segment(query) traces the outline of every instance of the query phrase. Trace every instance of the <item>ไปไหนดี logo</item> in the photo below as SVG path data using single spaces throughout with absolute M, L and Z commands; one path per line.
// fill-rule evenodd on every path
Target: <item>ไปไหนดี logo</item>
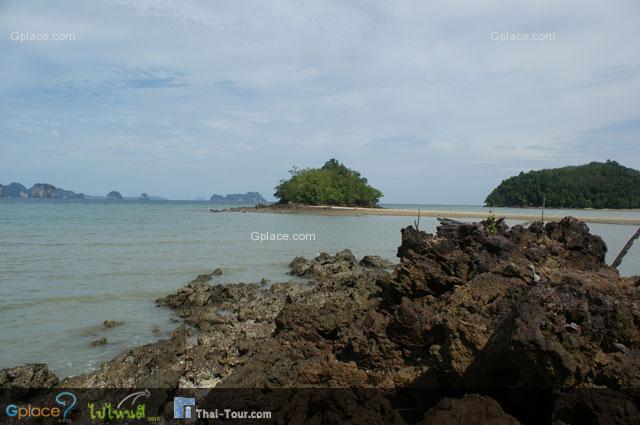
M 152 421 L 159 420 L 159 417 L 153 417 L 147 416 L 146 404 L 137 402 L 138 400 L 144 398 L 148 399 L 152 393 L 146 388 L 144 391 L 135 392 L 126 396 L 114 407 L 112 403 L 108 402 L 103 402 L 100 406 L 93 402 L 88 403 L 89 413 L 90 420 L 98 420 L 145 419 Z

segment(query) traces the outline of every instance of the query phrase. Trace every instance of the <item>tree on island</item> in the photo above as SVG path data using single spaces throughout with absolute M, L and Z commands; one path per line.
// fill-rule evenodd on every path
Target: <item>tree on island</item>
M 295 167 L 290 171 L 291 177 L 287 180 L 281 180 L 274 195 L 282 203 L 294 203 L 312 205 L 351 206 L 366 207 L 377 207 L 379 200 L 383 195 L 380 191 L 370 186 L 365 178 L 361 176 L 359 172 L 348 168 L 335 159 L 330 159 L 320 168 L 311 168 L 299 169 Z
M 614 161 L 608 160 L 604 163 L 594 162 L 584 165 L 532 171 L 526 173 L 522 172 L 518 175 L 505 180 L 489 194 L 485 201 L 486 206 L 501 207 L 539 207 L 544 205 L 553 208 L 640 208 L 640 171 L 625 167 Z

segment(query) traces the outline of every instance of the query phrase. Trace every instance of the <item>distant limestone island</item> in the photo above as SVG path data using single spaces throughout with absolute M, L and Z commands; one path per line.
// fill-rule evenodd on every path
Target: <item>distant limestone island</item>
M 40 183 L 34 184 L 31 188 L 27 189 L 24 185 L 15 182 L 8 185 L 0 184 L 0 198 L 27 199 L 59 199 L 100 200 L 121 201 L 125 200 L 156 201 L 166 200 L 157 196 L 153 196 L 143 193 L 138 197 L 123 197 L 120 192 L 114 190 L 110 192 L 105 196 L 94 196 L 63 189 L 57 187 L 51 184 L 45 183 Z
M 136 201 L 134 200 L 143 201 L 161 201 L 166 199 L 161 197 L 149 195 L 146 192 L 137 197 L 133 196 L 129 196 L 125 197 L 118 191 L 114 190 L 107 193 L 106 200 L 113 201 Z M 90 199 L 106 199 L 102 197 L 99 197 L 91 196 Z
M 267 202 L 265 198 L 261 194 L 257 192 L 248 192 L 244 194 L 239 193 L 229 194 L 225 196 L 217 194 L 211 195 L 210 202 L 218 204 L 224 204 L 251 205 L 266 204 Z
M 622 209 L 631 209 L 640 208 L 640 171 L 625 167 L 614 161 L 608 160 L 604 162 L 594 162 L 584 165 L 525 172 L 505 180 L 489 194 L 485 201 L 486 206 L 493 207 L 532 207 L 567 208 Z
M 14 182 L 6 186 L 0 184 L 0 198 L 16 198 L 21 199 L 38 198 L 61 199 L 84 199 L 87 197 L 82 193 L 76 193 L 72 191 L 58 188 L 50 184 L 42 183 L 35 184 L 29 189 L 19 183 Z
M 124 199 L 122 195 L 117 191 L 112 191 L 107 194 L 107 199 L 114 200 L 122 200 Z

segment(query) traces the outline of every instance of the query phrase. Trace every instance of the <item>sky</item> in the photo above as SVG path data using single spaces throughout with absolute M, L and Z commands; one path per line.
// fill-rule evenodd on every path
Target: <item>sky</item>
M 143 192 L 174 199 L 187 199 L 219 193 L 258 191 L 270 199 L 279 180 L 287 177 L 291 167 L 319 166 L 332 157 L 361 172 L 383 194 L 385 203 L 479 204 L 501 180 L 523 171 L 611 159 L 640 170 L 640 4 L 636 1 L 465 0 L 453 1 L 359 1 L 349 0 L 295 1 L 76 1 L 0 0 L 0 184 L 18 181 L 29 187 L 38 181 L 97 196 L 115 190 L 134 197 Z M 29 34 L 47 34 L 48 40 L 19 40 Z

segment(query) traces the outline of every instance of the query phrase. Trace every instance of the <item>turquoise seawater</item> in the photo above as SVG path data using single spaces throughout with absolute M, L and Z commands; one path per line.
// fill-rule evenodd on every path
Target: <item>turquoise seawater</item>
M 220 267 L 225 274 L 215 278 L 215 282 L 254 282 L 264 278 L 274 281 L 289 281 L 287 264 L 297 255 L 312 257 L 322 251 L 331 253 L 348 247 L 359 257 L 368 254 L 378 254 L 393 260 L 400 241 L 400 229 L 412 223 L 413 217 L 283 215 L 275 214 L 210 213 L 211 204 L 203 202 L 114 202 L 98 201 L 64 202 L 33 200 L 0 200 L 0 332 L 0 368 L 31 362 L 45 362 L 62 377 L 90 370 L 126 349 L 156 340 L 174 328 L 169 311 L 155 306 L 154 299 L 176 290 L 199 274 Z M 591 224 L 592 231 L 602 236 L 609 246 L 609 262 L 635 230 L 635 226 Z M 316 240 L 294 241 L 254 241 L 251 233 L 314 234 Z M 621 269 L 623 275 L 640 274 L 640 242 L 629 252 Z M 610 211 L 574 210 L 565 212 L 573 215 L 640 216 L 639 211 Z M 479 211 L 482 207 L 464 206 L 393 205 L 397 207 L 463 211 Z M 422 217 L 420 227 L 431 232 L 435 231 L 436 219 Z M 124 325 L 103 331 L 99 325 L 106 320 L 121 320 Z M 108 345 L 91 347 L 91 340 L 107 337 Z M 550 209 L 548 214 L 561 214 Z M 512 212 L 529 212 L 519 209 Z

